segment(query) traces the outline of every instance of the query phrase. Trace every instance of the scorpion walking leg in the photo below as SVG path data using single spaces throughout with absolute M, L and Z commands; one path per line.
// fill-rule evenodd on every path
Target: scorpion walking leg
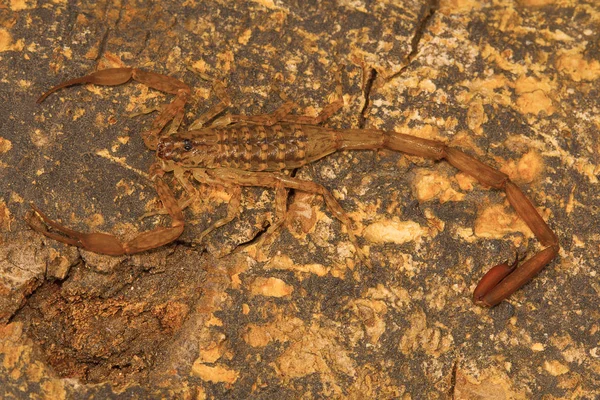
M 474 293 L 474 300 L 477 304 L 491 307 L 499 303 L 528 282 L 536 275 L 557 255 L 559 247 L 558 239 L 540 215 L 532 203 L 518 187 L 510 181 L 507 175 L 485 164 L 461 151 L 438 142 L 421 139 L 393 132 L 385 132 L 383 142 L 383 147 L 411 154 L 438 159 L 444 158 L 452 165 L 461 171 L 471 175 L 485 185 L 504 190 L 509 202 L 518 215 L 522 218 L 540 242 L 545 248 L 526 261 L 519 267 L 502 264 L 493 267 L 481 280 Z M 373 136 L 377 133 L 372 132 Z
M 249 186 L 277 188 L 283 187 L 321 195 L 323 197 L 328 208 L 341 223 L 345 226 L 350 239 L 363 263 L 370 267 L 371 265 L 360 249 L 357 239 L 353 232 L 351 221 L 341 206 L 329 191 L 324 187 L 316 183 L 280 174 L 268 172 L 252 172 L 234 169 L 223 168 L 223 169 L 206 170 L 206 172 L 217 179 L 241 186 Z
M 212 82 L 212 90 L 216 95 L 220 102 L 212 106 L 189 126 L 188 130 L 197 130 L 203 127 L 206 123 L 220 114 L 227 108 L 231 105 L 231 100 L 226 90 L 225 84 L 220 81 L 216 80 Z M 220 118 L 211 125 L 215 127 L 219 126 L 219 123 L 216 122 L 221 120 Z M 221 126 L 228 124 L 221 124 Z
M 226 179 L 217 178 L 209 175 L 205 169 L 194 169 L 192 172 L 195 180 L 203 184 L 214 185 L 216 184 L 228 187 L 233 191 L 232 196 L 228 204 L 227 215 L 223 218 L 216 221 L 202 232 L 198 241 L 200 242 L 210 233 L 216 229 L 227 224 L 240 214 L 241 208 L 241 193 L 239 181 L 233 181 Z M 273 235 L 284 222 L 287 209 L 287 204 L 288 192 L 284 185 L 281 183 L 275 186 L 276 191 L 275 202 L 276 207 L 275 214 L 275 220 L 267 230 L 261 237 L 259 244 L 258 242 L 259 247 L 270 242 Z
M 265 232 L 261 235 L 260 239 L 256 243 L 258 248 L 262 248 L 270 246 L 274 241 L 276 233 L 285 221 L 287 210 L 288 191 L 283 184 L 275 188 L 276 192 L 275 197 L 275 215 L 274 220 Z
M 335 96 L 336 94 L 336 99 L 324 107 L 318 115 L 314 117 L 302 115 L 286 115 L 281 121 L 299 124 L 318 125 L 324 122 L 341 109 L 344 105 L 343 95 L 342 91 L 343 91 L 341 80 L 341 69 L 336 72 L 336 78 L 337 82 Z
M 160 227 L 144 233 L 125 243 L 120 242 L 114 235 L 102 233 L 83 233 L 65 227 L 52 220 L 42 213 L 35 205 L 31 205 L 36 214 L 30 215 L 27 221 L 31 228 L 52 239 L 97 253 L 115 256 L 127 254 L 132 254 L 159 247 L 172 242 L 180 236 L 184 228 L 183 215 L 170 189 L 160 176 L 155 176 L 155 180 L 157 193 L 172 219 L 171 227 Z M 49 231 L 43 223 L 56 231 L 56 232 Z
M 279 122 L 285 122 L 309 125 L 318 125 L 325 121 L 342 108 L 344 104 L 343 98 L 341 78 L 341 67 L 336 73 L 336 79 L 338 83 L 336 86 L 336 100 L 325 106 L 317 116 L 294 115 L 290 114 L 291 110 L 300 107 L 294 102 L 288 100 L 276 110 L 269 114 L 246 116 L 248 115 L 228 115 L 217 121 L 218 125 L 226 125 L 230 123 L 239 122 L 271 126 Z
M 295 103 L 291 101 L 287 101 L 271 113 L 258 115 L 243 115 L 229 114 L 222 117 L 215 121 L 215 126 L 225 126 L 234 123 L 241 122 L 260 125 L 271 126 L 280 121 L 296 107 Z
M 221 185 L 230 188 L 232 192 L 232 196 L 228 203 L 227 213 L 226 216 L 216 221 L 208 227 L 202 232 L 197 240 L 198 242 L 202 242 L 207 235 L 216 229 L 229 223 L 239 215 L 241 211 L 241 189 L 239 186 L 225 180 L 217 179 L 207 174 L 206 170 L 202 169 L 194 169 L 192 172 L 195 179 L 201 183 L 211 185 Z
M 112 69 L 101 70 L 85 76 L 66 81 L 52 88 L 42 95 L 36 102 L 41 103 L 51 94 L 63 88 L 74 85 L 81 84 L 86 84 L 105 85 L 110 86 L 123 84 L 132 79 L 154 89 L 167 93 L 176 95 L 175 99 L 162 110 L 153 122 L 150 129 L 141 134 L 147 147 L 152 150 L 155 150 L 159 134 L 170 121 L 173 121 L 171 131 L 176 130 L 182 120 L 184 113 L 184 108 L 191 94 L 191 90 L 188 85 L 175 78 L 165 75 L 146 71 L 134 68 L 110 68 Z

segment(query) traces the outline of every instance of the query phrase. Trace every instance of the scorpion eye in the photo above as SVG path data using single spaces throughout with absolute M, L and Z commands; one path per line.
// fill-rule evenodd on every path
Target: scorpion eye
M 192 142 L 188 139 L 184 139 L 183 142 L 183 147 L 185 151 L 191 151 L 193 147 Z

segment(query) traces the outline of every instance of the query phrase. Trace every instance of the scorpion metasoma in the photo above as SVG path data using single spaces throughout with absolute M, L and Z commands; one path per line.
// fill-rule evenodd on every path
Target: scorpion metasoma
M 374 129 L 332 129 L 318 125 L 344 105 L 340 92 L 337 100 L 325 107 L 318 116 L 312 117 L 289 114 L 296 104 L 288 101 L 271 114 L 252 116 L 231 115 L 217 119 L 211 126 L 180 133 L 176 132 L 183 118 L 185 105 L 191 97 L 191 88 L 179 80 L 165 75 L 132 68 L 111 68 L 64 82 L 54 87 L 40 97 L 38 103 L 57 90 L 76 84 L 117 85 L 125 83 L 132 79 L 154 89 L 175 95 L 171 103 L 165 106 L 154 120 L 150 129 L 141 134 L 149 150 L 155 150 L 158 160 L 151 166 L 149 174 L 156 186 L 157 193 L 172 221 L 170 227 L 159 227 L 140 234 L 130 241 L 122 243 L 113 235 L 102 233 L 83 233 L 65 227 L 50 219 L 32 204 L 35 211 L 28 220 L 32 228 L 50 238 L 94 252 L 114 256 L 141 252 L 162 246 L 176 240 L 184 230 L 182 207 L 163 178 L 165 172 L 172 172 L 188 191 L 189 188 L 184 172 L 189 171 L 195 180 L 207 184 L 219 184 L 233 189 L 226 216 L 218 220 L 202 233 L 202 237 L 212 230 L 233 220 L 240 211 L 241 186 L 254 186 L 274 188 L 277 217 L 280 224 L 286 210 L 287 188 L 322 195 L 330 211 L 347 227 L 347 232 L 359 255 L 363 257 L 351 227 L 351 221 L 333 195 L 319 184 L 290 176 L 286 171 L 306 165 L 338 150 L 387 149 L 436 160 L 444 159 L 457 169 L 473 177 L 486 186 L 504 190 L 510 204 L 531 230 L 544 248 L 517 267 L 517 261 L 511 265 L 505 263 L 494 266 L 485 274 L 474 291 L 473 298 L 478 305 L 495 306 L 530 280 L 557 255 L 559 248 L 557 237 L 548 226 L 527 197 L 505 174 L 481 162 L 460 150 L 435 141 L 390 131 Z M 206 122 L 222 111 L 229 101 L 223 90 L 217 90 L 221 102 L 204 116 Z M 160 134 L 170 121 L 170 134 Z

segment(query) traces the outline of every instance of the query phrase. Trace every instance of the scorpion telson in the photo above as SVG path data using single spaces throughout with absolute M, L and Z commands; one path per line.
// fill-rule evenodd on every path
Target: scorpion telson
M 232 193 L 226 216 L 218 220 L 202 232 L 199 240 L 215 229 L 233 220 L 240 212 L 240 186 L 256 186 L 276 189 L 276 209 L 277 219 L 270 229 L 275 230 L 282 223 L 286 210 L 287 190 L 292 189 L 322 195 L 328 209 L 347 229 L 347 233 L 361 259 L 369 266 L 369 261 L 361 252 L 349 218 L 335 198 L 326 188 L 313 182 L 299 179 L 283 172 L 310 163 L 338 150 L 388 149 L 435 160 L 445 160 L 460 171 L 473 177 L 484 185 L 504 191 L 508 202 L 529 227 L 543 248 L 521 264 L 503 263 L 491 268 L 481 280 L 474 293 L 473 299 L 476 304 L 490 307 L 498 304 L 528 282 L 556 257 L 559 247 L 557 238 L 528 198 L 505 174 L 458 149 L 437 141 L 420 138 L 396 132 L 373 129 L 354 129 L 336 130 L 318 125 L 343 106 L 340 84 L 338 87 L 338 99 L 324 108 L 318 116 L 312 117 L 289 114 L 295 104 L 288 101 L 272 114 L 253 116 L 230 115 L 227 120 L 231 124 L 203 128 L 182 133 L 160 136 L 167 123 L 172 123 L 170 131 L 176 131 L 183 118 L 185 104 L 191 95 L 191 90 L 185 83 L 168 76 L 132 68 L 116 68 L 97 72 L 59 84 L 41 96 L 38 103 L 55 91 L 74 84 L 118 85 L 133 79 L 152 88 L 175 95 L 174 99 L 157 116 L 149 129 L 140 134 L 149 150 L 155 150 L 158 160 L 150 168 L 150 177 L 154 180 L 159 197 L 172 220 L 171 225 L 144 232 L 124 244 L 113 235 L 101 233 L 82 233 L 65 227 L 49 218 L 33 205 L 34 212 L 27 220 L 33 229 L 53 239 L 98 253 L 113 255 L 133 254 L 162 246 L 175 240 L 183 233 L 184 222 L 181 208 L 163 177 L 166 172 L 173 172 L 186 189 L 190 187 L 185 174 L 188 170 L 196 181 L 206 184 L 217 184 L 229 187 Z M 227 96 L 222 96 L 220 105 L 199 119 L 208 121 L 228 105 Z

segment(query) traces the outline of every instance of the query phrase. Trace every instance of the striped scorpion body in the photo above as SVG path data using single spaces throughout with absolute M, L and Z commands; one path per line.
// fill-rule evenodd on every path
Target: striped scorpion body
M 59 84 L 40 97 L 39 102 L 58 89 L 77 84 L 118 85 L 133 79 L 154 89 L 175 95 L 171 103 L 165 106 L 142 137 L 147 147 L 156 152 L 157 160 L 150 168 L 149 174 L 154 182 L 163 206 L 172 219 L 171 225 L 146 231 L 124 244 L 113 235 L 102 233 L 82 233 L 65 227 L 49 218 L 33 205 L 34 213 L 28 219 L 30 226 L 47 237 L 97 253 L 112 255 L 133 254 L 162 246 L 176 240 L 184 230 L 183 209 L 162 177 L 171 171 L 188 192 L 193 190 L 184 174 L 188 170 L 197 182 L 227 186 L 232 193 L 226 216 L 216 221 L 201 234 L 200 240 L 211 231 L 233 220 L 240 212 L 241 186 L 255 186 L 274 188 L 277 219 L 272 228 L 280 225 L 286 212 L 287 190 L 291 189 L 322 195 L 330 212 L 347 228 L 348 234 L 362 260 L 369 266 L 359 247 L 349 218 L 333 195 L 322 185 L 293 177 L 285 172 L 313 162 L 339 150 L 362 150 L 385 149 L 436 160 L 445 160 L 459 170 L 475 178 L 484 185 L 503 190 L 510 204 L 532 231 L 544 248 L 519 265 L 505 263 L 494 266 L 481 279 L 474 292 L 473 299 L 476 304 L 491 307 L 501 302 L 538 274 L 559 253 L 558 239 L 523 192 L 503 173 L 485 164 L 460 150 L 435 141 L 390 131 L 374 129 L 333 129 L 318 125 L 343 106 L 342 97 L 325 107 L 318 116 L 312 117 L 289 114 L 296 104 L 288 101 L 273 113 L 255 116 L 230 115 L 217 119 L 211 126 L 182 132 L 176 132 L 183 118 L 184 107 L 191 96 L 191 90 L 185 83 L 168 76 L 132 68 L 115 68 L 100 71 Z M 199 119 L 207 122 L 224 110 L 229 101 L 227 95 L 216 90 L 221 102 Z M 169 122 L 171 134 L 160 134 Z

